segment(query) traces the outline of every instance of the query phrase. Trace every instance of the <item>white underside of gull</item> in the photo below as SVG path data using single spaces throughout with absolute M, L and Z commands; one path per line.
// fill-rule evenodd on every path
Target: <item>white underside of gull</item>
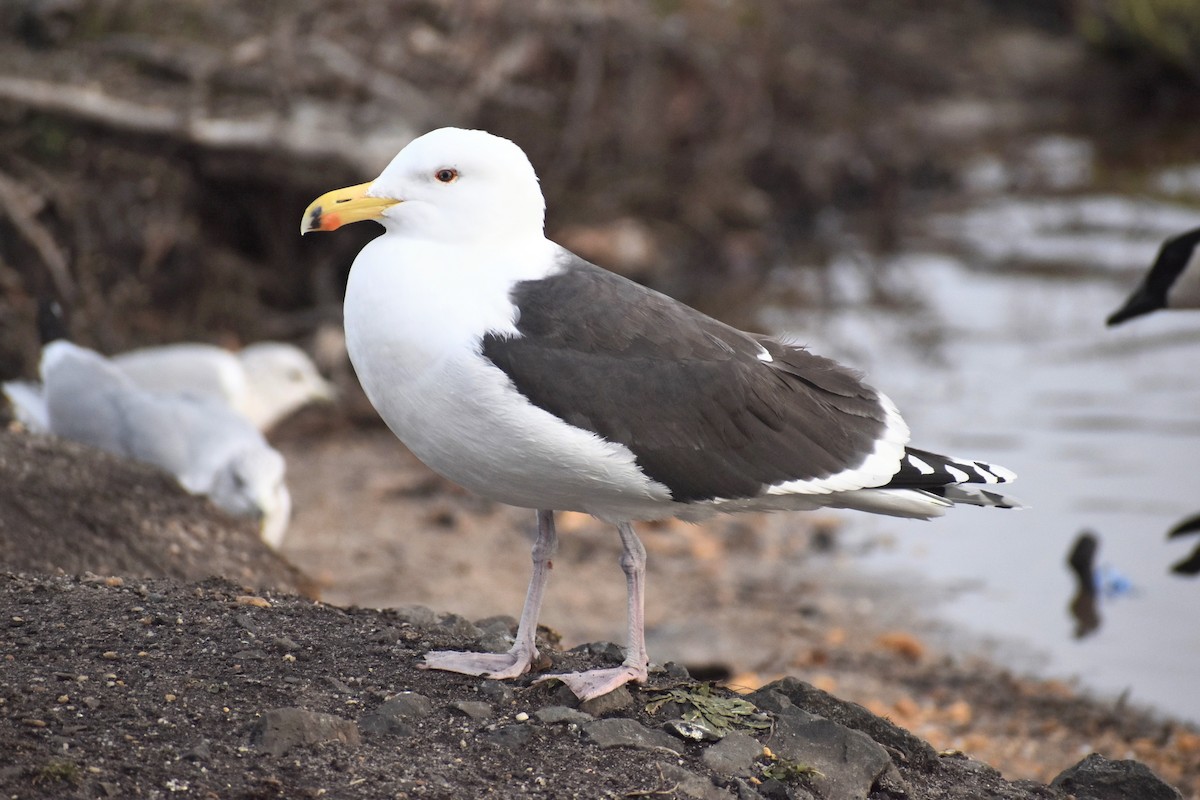
M 607 519 L 636 519 L 672 516 L 668 490 L 640 473 L 630 449 L 570 425 L 524 399 L 504 374 L 480 355 L 480 340 L 488 332 L 517 334 L 509 292 L 516 281 L 543 277 L 553 271 L 556 246 L 544 239 L 505 247 L 455 247 L 385 235 L 372 241 L 357 257 L 346 289 L 345 312 L 348 352 L 367 395 L 396 436 L 429 467 L 474 492 L 511 505 L 534 508 L 583 511 Z

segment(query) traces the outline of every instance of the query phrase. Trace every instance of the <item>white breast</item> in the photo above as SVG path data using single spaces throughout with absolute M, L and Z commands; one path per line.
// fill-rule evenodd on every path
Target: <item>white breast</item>
M 481 338 L 489 332 L 517 335 L 509 292 L 516 280 L 541 278 L 553 270 L 555 245 L 543 239 L 503 253 L 494 247 L 477 252 L 458 246 L 452 249 L 386 234 L 370 243 L 357 257 L 347 287 L 345 314 L 348 351 L 366 394 L 394 433 L 428 466 L 472 491 L 508 504 L 533 508 L 586 511 L 611 520 L 668 516 L 673 512 L 666 488 L 641 474 L 629 449 L 569 425 L 525 400 L 502 372 L 480 355 Z

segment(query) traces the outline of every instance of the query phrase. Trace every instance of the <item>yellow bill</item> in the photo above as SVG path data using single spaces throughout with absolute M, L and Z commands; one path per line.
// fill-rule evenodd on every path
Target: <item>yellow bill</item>
M 402 201 L 390 198 L 371 197 L 366 194 L 373 183 L 369 182 L 335 190 L 322 194 L 308 206 L 303 215 L 301 226 L 301 234 L 316 231 L 333 231 L 344 225 L 365 220 L 378 219 L 386 209 Z

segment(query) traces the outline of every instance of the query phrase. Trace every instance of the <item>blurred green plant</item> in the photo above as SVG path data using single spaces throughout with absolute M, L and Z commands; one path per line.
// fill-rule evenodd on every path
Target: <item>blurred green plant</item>
M 783 783 L 812 778 L 822 778 L 826 776 L 814 767 L 792 760 L 780 758 L 775 758 L 772 762 L 762 767 L 762 774 L 767 778 L 776 780 Z
M 1104 49 L 1148 56 L 1200 81 L 1200 3 L 1195 0 L 1078 0 L 1076 8 L 1076 26 L 1081 36 L 1092 45 Z
M 35 774 L 33 778 L 34 785 L 50 783 L 65 783 L 77 786 L 81 779 L 81 768 L 72 762 L 63 760 L 51 760 L 41 767 Z

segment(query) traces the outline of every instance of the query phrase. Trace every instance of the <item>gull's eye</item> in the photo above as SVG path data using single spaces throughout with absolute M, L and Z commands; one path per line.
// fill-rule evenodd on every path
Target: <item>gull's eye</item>
M 459 175 L 458 170 L 451 168 L 443 168 L 434 173 L 434 177 L 440 182 L 448 184 L 452 183 L 458 179 Z

